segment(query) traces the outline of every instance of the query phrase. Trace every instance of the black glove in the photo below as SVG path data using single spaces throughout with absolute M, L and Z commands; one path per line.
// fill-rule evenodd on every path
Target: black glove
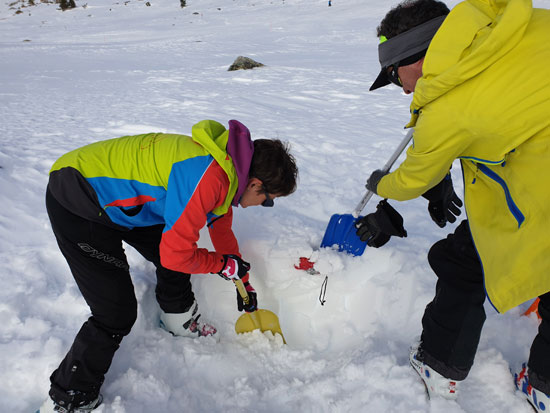
M 391 236 L 406 237 L 407 233 L 403 226 L 403 218 L 384 198 L 377 206 L 377 211 L 367 215 L 356 222 L 355 226 L 358 228 L 356 233 L 362 241 L 367 242 L 368 246 L 377 248 L 382 246 L 388 242 Z
M 237 280 L 243 278 L 247 274 L 251 267 L 249 263 L 242 260 L 239 256 L 232 254 L 226 254 L 222 256 L 224 260 L 222 269 L 218 273 L 221 277 L 227 280 Z
M 248 306 L 244 301 L 237 288 L 237 299 L 238 311 L 252 312 L 257 310 L 257 294 L 254 288 L 250 285 L 248 281 L 243 283 L 248 294 L 249 300 Z
M 454 223 L 456 219 L 461 213 L 460 207 L 462 207 L 463 203 L 457 195 L 454 190 L 452 182 L 451 175 L 447 174 L 445 178 L 438 184 L 422 195 L 425 198 L 429 201 L 428 208 L 429 213 L 433 221 L 441 228 L 445 227 L 447 222 Z
M 388 171 L 376 170 L 375 171 L 371 173 L 370 177 L 367 179 L 366 188 L 372 192 L 376 194 L 377 194 L 377 187 L 379 182 L 382 178 L 383 177 L 389 173 Z

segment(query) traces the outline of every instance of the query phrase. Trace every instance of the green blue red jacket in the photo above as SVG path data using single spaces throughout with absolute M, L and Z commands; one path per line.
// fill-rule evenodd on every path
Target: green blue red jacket
M 232 205 L 236 206 L 247 184 L 253 146 L 248 129 L 238 121 L 229 121 L 229 129 L 212 120 L 203 120 L 192 127 L 192 136 L 158 133 L 129 136 L 97 142 L 69 152 L 57 160 L 50 171 L 49 189 L 54 197 L 67 209 L 78 216 L 121 230 L 165 224 L 159 248 L 162 266 L 172 270 L 191 274 L 217 272 L 221 270 L 224 254 L 240 254 L 237 241 L 232 231 Z M 207 224 L 215 252 L 197 246 L 200 229 Z

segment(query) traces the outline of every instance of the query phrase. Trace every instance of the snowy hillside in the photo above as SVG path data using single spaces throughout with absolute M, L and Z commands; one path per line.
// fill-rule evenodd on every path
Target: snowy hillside
M 244 258 L 252 263 L 252 282 L 258 292 L 260 306 L 278 314 L 286 341 L 256 332 L 237 336 L 234 329 L 237 313 L 234 286 L 215 275 L 196 275 L 192 281 L 203 315 L 219 329 L 219 339 L 176 339 L 158 327 L 154 267 L 127 246 L 139 307 L 139 317 L 130 335 L 124 339 L 101 390 L 105 399 L 99 413 L 192 412 L 532 412 L 528 404 L 516 395 L 508 368 L 524 361 L 537 328 L 537 320 L 520 316 L 529 303 L 500 316 L 489 306 L 476 362 L 457 402 L 426 400 L 423 385 L 408 364 L 408 347 L 420 333 L 423 308 L 432 299 L 436 279 L 425 259 L 430 246 L 453 230 L 454 225 L 441 229 L 430 220 L 425 199 L 391 203 L 404 217 L 408 238 L 392 239 L 383 249 L 368 248 L 360 258 L 318 248 L 331 214 L 351 212 L 364 194 L 364 184 L 371 171 L 382 166 L 405 134 L 410 99 L 393 86 L 368 93 L 368 88 L 378 73 L 376 26 L 394 2 L 366 0 L 334 0 L 329 8 L 326 0 L 189 0 L 182 10 L 177 0 L 109 0 L 77 1 L 77 8 L 63 13 L 52 3 L 23 8 L 19 15 L 5 0 L 0 4 L 0 389 L 0 412 L 33 412 L 47 396 L 50 375 L 65 354 L 89 312 L 58 249 L 45 211 L 44 198 L 48 172 L 54 160 L 69 150 L 99 140 L 131 134 L 159 131 L 190 133 L 192 125 L 201 119 L 239 120 L 249 127 L 254 138 L 275 137 L 290 142 L 300 170 L 299 190 L 289 197 L 275 200 L 275 208 L 235 209 L 234 227 Z M 267 66 L 255 70 L 230 72 L 226 70 L 239 55 L 251 57 Z M 314 258 L 322 275 L 312 275 L 293 269 L 301 255 Z M 459 165 L 452 169 L 457 193 L 463 193 Z M 320 305 L 319 294 L 327 275 L 326 305 Z M 379 200 L 375 197 L 363 211 L 371 212 Z M 538 0 L 534 5 L 550 8 L 550 0 Z M 212 246 L 205 231 L 200 246 Z

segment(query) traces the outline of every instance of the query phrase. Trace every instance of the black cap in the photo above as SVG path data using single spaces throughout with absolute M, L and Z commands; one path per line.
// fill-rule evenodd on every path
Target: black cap
M 387 74 L 387 68 L 383 67 L 380 72 L 376 79 L 369 89 L 369 91 L 371 91 L 387 85 L 391 83 L 388 79 Z
M 380 43 L 378 46 L 378 54 L 381 67 L 381 71 L 369 90 L 371 91 L 389 84 L 390 82 L 387 75 L 387 68 L 394 64 L 400 63 L 400 65 L 411 64 L 423 57 L 433 37 L 447 16 L 439 16 L 388 39 L 384 36 L 380 37 Z

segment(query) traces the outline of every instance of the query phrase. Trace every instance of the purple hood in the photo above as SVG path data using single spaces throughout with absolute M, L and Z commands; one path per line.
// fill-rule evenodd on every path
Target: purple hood
M 238 182 L 238 187 L 232 202 L 232 206 L 238 206 L 241 197 L 245 190 L 248 183 L 249 173 L 252 158 L 254 150 L 254 146 L 251 137 L 249 129 L 237 120 L 229 120 L 229 131 L 228 140 L 226 148 L 227 152 L 231 157 L 237 174 Z

